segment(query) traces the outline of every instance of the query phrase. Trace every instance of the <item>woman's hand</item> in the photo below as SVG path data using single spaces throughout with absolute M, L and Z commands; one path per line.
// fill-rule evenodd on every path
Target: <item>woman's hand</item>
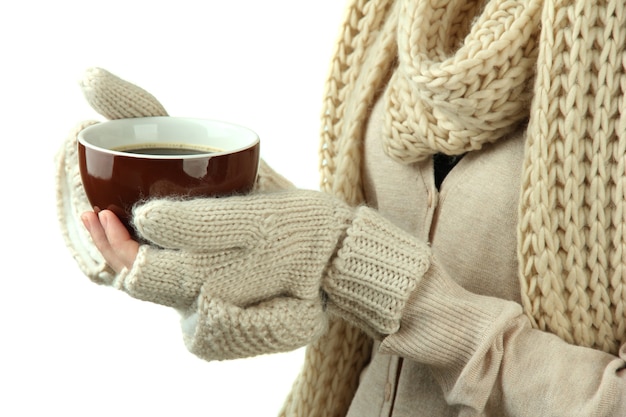
M 89 232 L 97 248 L 102 254 L 109 266 L 119 273 L 125 268 L 130 269 L 137 255 L 139 247 L 139 243 L 132 239 L 129 233 L 122 223 L 114 213 L 108 210 L 102 210 L 97 213 L 92 211 L 81 214 L 81 220 Z

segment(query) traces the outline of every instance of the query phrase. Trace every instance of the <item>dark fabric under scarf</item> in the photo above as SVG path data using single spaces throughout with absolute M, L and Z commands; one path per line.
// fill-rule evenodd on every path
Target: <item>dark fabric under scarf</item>
M 441 185 L 448 174 L 461 159 L 462 159 L 463 155 L 447 155 L 442 153 L 438 153 L 433 155 L 433 159 L 435 182 L 436 188 L 440 190 Z

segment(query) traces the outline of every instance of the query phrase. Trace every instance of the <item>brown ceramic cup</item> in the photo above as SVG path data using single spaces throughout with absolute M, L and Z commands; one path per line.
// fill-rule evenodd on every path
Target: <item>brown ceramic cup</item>
M 130 224 L 133 206 L 137 203 L 151 198 L 176 197 L 222 196 L 249 192 L 253 187 L 257 176 L 260 154 L 260 142 L 256 133 L 244 127 L 219 121 L 189 118 L 169 117 L 149 117 L 112 120 L 90 126 L 81 131 L 78 136 L 79 165 L 81 177 L 88 200 L 95 210 L 108 208 L 118 216 L 134 236 L 134 232 Z

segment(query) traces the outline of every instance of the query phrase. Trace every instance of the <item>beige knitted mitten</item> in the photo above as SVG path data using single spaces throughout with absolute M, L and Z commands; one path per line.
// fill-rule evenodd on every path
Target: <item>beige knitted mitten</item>
M 87 121 L 79 124 L 70 133 L 56 156 L 56 185 L 57 213 L 60 225 L 66 244 L 82 272 L 94 281 L 103 284 L 111 284 L 115 277 L 113 270 L 109 267 L 93 244 L 88 233 L 80 221 L 80 214 L 93 208 L 88 203 L 82 184 L 78 167 L 77 136 L 81 130 L 98 121 Z M 90 105 L 99 113 L 107 119 L 159 116 L 167 116 L 167 112 L 155 97 L 138 86 L 123 80 L 103 69 L 92 68 L 87 70 L 80 84 L 85 97 Z M 294 187 L 291 183 L 271 169 L 265 162 L 261 160 L 256 188 L 262 190 L 278 190 Z
M 134 212 L 134 224 L 141 235 L 154 244 L 142 246 L 132 270 L 122 272 L 115 284 L 134 297 L 179 308 L 185 316 L 183 323 L 188 349 L 207 360 L 234 358 L 289 350 L 308 344 L 325 330 L 326 320 L 325 310 L 340 315 L 376 337 L 392 333 L 398 329 L 403 308 L 409 295 L 429 266 L 430 251 L 428 247 L 394 226 L 368 207 L 353 208 L 322 192 L 294 190 L 271 193 L 255 193 L 248 196 L 180 201 L 156 200 L 137 207 Z

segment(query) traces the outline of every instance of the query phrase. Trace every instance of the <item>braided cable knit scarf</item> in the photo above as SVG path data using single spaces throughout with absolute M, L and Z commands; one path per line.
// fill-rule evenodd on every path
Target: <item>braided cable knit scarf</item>
M 375 100 L 384 92 L 386 115 L 383 140 L 386 153 L 401 163 L 413 163 L 438 152 L 458 154 L 474 150 L 517 129 L 526 129 L 527 137 L 522 178 L 518 234 L 519 276 L 524 310 L 534 326 L 554 333 L 569 342 L 614 353 L 626 338 L 626 16 L 625 0 L 397 0 L 353 0 L 347 11 L 327 83 L 321 146 L 322 189 L 356 205 L 363 201 L 361 170 L 364 123 Z M 371 342 L 358 330 L 336 320 L 325 336 L 307 348 L 304 368 L 285 405 L 282 415 L 307 416 L 344 416 L 357 385 L 359 372 L 369 358 Z

